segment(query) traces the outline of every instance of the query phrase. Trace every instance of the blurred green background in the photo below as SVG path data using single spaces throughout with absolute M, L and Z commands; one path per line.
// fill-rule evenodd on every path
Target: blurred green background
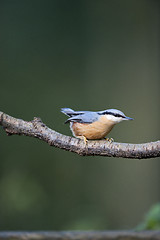
M 60 111 L 60 107 L 70 107 L 76 110 L 91 110 L 96 111 L 111 108 L 121 109 L 126 115 L 134 118 L 134 122 L 124 122 L 115 127 L 109 137 L 113 137 L 115 141 L 124 142 L 139 143 L 159 140 L 159 125 L 160 53 L 160 1 L 154 0 L 60 0 L 24 0 L 6 0 L 0 2 L 0 110 L 12 116 L 28 120 L 32 120 L 34 116 L 41 117 L 45 124 L 55 130 L 66 135 L 71 135 L 68 125 L 63 124 L 66 118 Z M 133 228 L 142 221 L 145 214 L 151 206 L 160 201 L 160 159 L 140 160 L 119 159 L 103 157 L 81 157 L 75 154 L 54 148 L 39 140 L 21 136 L 7 137 L 4 131 L 0 128 L 0 230 L 53 230 L 128 229 Z

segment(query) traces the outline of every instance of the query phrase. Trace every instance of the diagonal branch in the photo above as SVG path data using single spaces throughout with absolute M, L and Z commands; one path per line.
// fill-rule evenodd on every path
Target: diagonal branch
M 48 231 L 42 232 L 44 231 L 34 232 L 30 232 L 24 231 L 22 232 L 12 231 L 5 232 L 1 231 L 0 234 L 0 240 L 29 240 L 71 240 L 75 239 L 80 240 L 96 240 L 94 239 L 101 240 L 152 240 L 160 240 L 160 231 L 158 230 L 136 231 L 129 230 L 127 231 Z
M 83 141 L 72 137 L 63 135 L 49 128 L 42 122 L 40 118 L 35 118 L 31 121 L 25 121 L 21 119 L 17 119 L 10 116 L 0 111 L 0 124 L 4 129 L 8 135 L 23 135 L 37 138 L 44 141 L 50 145 L 76 153 L 80 155 L 94 156 L 95 155 L 113 157 L 133 158 L 136 159 L 143 159 L 159 157 L 160 155 L 160 141 L 153 142 L 141 144 L 137 144 L 119 143 L 116 142 L 110 143 L 104 140 L 93 141 L 89 140 L 86 146 Z

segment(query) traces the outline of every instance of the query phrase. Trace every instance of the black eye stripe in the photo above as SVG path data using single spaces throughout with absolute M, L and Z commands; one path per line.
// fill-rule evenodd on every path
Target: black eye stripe
M 114 114 L 115 117 L 124 117 L 122 115 L 118 114 Z
M 106 112 L 99 113 L 99 115 L 108 115 L 106 114 L 111 115 L 112 115 L 116 117 L 120 117 L 124 118 L 126 117 L 117 113 L 110 112 L 106 111 Z

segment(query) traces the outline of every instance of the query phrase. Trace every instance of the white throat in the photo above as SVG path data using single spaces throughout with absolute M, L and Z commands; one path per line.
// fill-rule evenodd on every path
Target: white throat
M 105 115 L 107 119 L 114 122 L 115 124 L 120 122 L 124 120 L 122 117 L 116 117 L 112 115 L 108 114 Z

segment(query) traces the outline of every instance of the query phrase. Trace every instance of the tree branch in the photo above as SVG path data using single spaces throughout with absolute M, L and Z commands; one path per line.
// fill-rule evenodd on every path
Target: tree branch
M 118 157 L 138 159 L 143 159 L 159 157 L 160 155 L 160 141 L 153 142 L 141 144 L 137 144 L 119 143 L 116 142 L 110 143 L 105 140 L 99 140 L 97 141 L 91 140 L 87 142 L 86 146 L 83 141 L 72 137 L 63 135 L 49 128 L 42 122 L 40 118 L 35 118 L 31 121 L 26 121 L 19 119 L 14 118 L 0 111 L 0 124 L 4 129 L 8 135 L 23 135 L 37 138 L 44 141 L 50 145 L 76 153 L 80 155 L 94 156 L 95 155 L 113 157 Z
M 134 231 L 50 231 L 42 232 L 44 231 L 34 232 L 0 232 L 0 240 L 29 240 L 74 240 L 72 239 L 79 240 L 96 240 L 94 239 L 101 240 L 152 240 L 160 240 L 160 231 L 156 230 L 158 231 L 142 231 L 138 232 Z

